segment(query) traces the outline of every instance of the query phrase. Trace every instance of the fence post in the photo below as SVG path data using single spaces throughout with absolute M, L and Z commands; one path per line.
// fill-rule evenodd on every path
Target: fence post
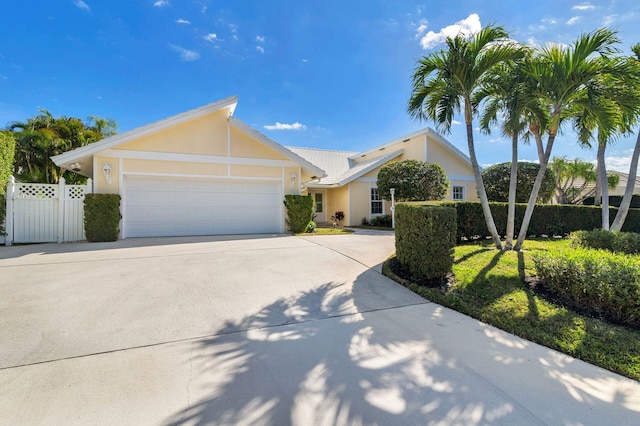
M 60 177 L 59 181 L 58 204 L 58 243 L 62 243 L 64 240 L 64 221 L 66 193 L 65 186 L 65 181 L 64 177 Z
M 15 180 L 14 176 L 10 176 L 7 186 L 6 197 L 6 204 L 5 227 L 6 234 L 5 241 L 5 246 L 11 246 L 13 239 L 13 200 L 15 189 Z

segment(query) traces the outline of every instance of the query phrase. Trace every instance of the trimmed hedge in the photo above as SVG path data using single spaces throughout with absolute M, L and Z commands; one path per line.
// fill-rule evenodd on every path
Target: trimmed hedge
M 287 209 L 287 217 L 288 215 L 287 223 L 291 232 L 295 234 L 298 233 L 302 233 L 306 231 L 309 224 L 313 218 L 313 198 L 309 195 L 301 195 L 287 194 L 285 197 L 284 203 Z
M 619 195 L 609 195 L 609 205 L 615 207 L 619 207 L 622 201 L 623 196 Z M 630 208 L 640 208 L 640 195 L 636 194 L 633 194 L 630 206 Z M 584 199 L 583 204 L 586 205 L 594 205 L 594 198 L 595 197 L 591 196 Z
M 576 247 L 607 250 L 614 252 L 629 254 L 640 254 L 640 234 L 629 232 L 615 232 L 599 229 L 591 231 L 577 231 L 572 234 L 572 245 Z
M 429 279 L 436 279 L 441 278 L 451 271 L 453 263 L 453 251 L 455 246 L 456 212 L 454 208 L 422 203 L 398 203 L 395 207 L 395 223 L 396 255 L 398 262 L 414 276 Z
M 85 194 L 84 207 L 84 222 L 85 234 L 88 241 L 97 242 L 108 242 L 117 240 L 119 231 L 119 223 L 121 218 L 120 211 L 120 196 L 117 194 Z
M 601 206 L 563 205 L 536 205 L 528 230 L 528 236 L 565 236 L 575 231 L 582 230 L 593 230 L 601 227 Z M 457 240 L 484 238 L 490 237 L 481 207 L 480 202 L 443 202 L 439 205 L 455 207 L 457 211 Z M 506 235 L 507 209 L 507 203 L 489 203 L 499 235 Z M 640 209 L 630 209 L 622 230 L 626 232 L 640 232 Z M 527 204 L 516 204 L 515 232 L 517 236 Z M 618 208 L 610 207 L 610 217 L 614 219 Z
M 570 250 L 536 253 L 532 257 L 541 285 L 547 290 L 556 295 L 569 305 L 635 328 L 640 328 L 640 257 L 608 252 L 604 250 L 580 249 L 575 248 Z

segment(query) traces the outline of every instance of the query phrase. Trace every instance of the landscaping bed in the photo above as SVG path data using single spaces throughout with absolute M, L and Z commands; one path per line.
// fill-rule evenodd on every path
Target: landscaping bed
M 385 262 L 383 273 L 430 301 L 446 306 L 524 338 L 633 379 L 640 380 L 640 331 L 629 327 L 613 324 L 602 319 L 572 310 L 530 284 L 535 282 L 534 255 L 570 247 L 570 241 L 566 239 L 543 239 L 539 240 L 527 240 L 526 250 L 521 252 L 499 251 L 492 248 L 489 241 L 455 246 L 453 272 L 455 278 L 439 283 L 418 283 L 400 269 L 394 257 Z

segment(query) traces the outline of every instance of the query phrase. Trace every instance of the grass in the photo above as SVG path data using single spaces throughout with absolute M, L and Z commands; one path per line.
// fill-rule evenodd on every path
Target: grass
M 350 234 L 354 232 L 353 230 L 336 227 L 337 228 L 331 227 L 316 227 L 313 233 L 300 233 L 295 235 L 299 236 L 303 236 L 326 235 L 335 235 Z
M 436 288 L 427 288 L 396 277 L 389 266 L 393 258 L 386 262 L 382 272 L 429 300 L 451 308 L 516 335 L 633 379 L 640 380 L 640 331 L 608 323 L 601 320 L 579 314 L 549 301 L 537 294 L 524 284 L 524 275 L 535 275 L 531 255 L 536 251 L 569 246 L 570 240 L 528 240 L 523 252 L 504 252 L 493 249 L 488 243 L 459 245 L 455 249 L 453 271 L 457 282 L 445 292 Z
M 351 225 L 350 228 L 362 229 L 377 230 L 389 231 L 393 231 L 393 228 L 389 227 L 376 226 L 370 225 Z

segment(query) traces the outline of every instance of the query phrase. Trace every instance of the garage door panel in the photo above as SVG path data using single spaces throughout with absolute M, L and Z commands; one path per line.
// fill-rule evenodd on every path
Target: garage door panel
M 281 181 L 257 182 L 229 181 L 206 179 L 186 179 L 127 176 L 125 180 L 125 233 L 127 237 L 144 236 L 175 236 L 281 232 L 282 220 Z

